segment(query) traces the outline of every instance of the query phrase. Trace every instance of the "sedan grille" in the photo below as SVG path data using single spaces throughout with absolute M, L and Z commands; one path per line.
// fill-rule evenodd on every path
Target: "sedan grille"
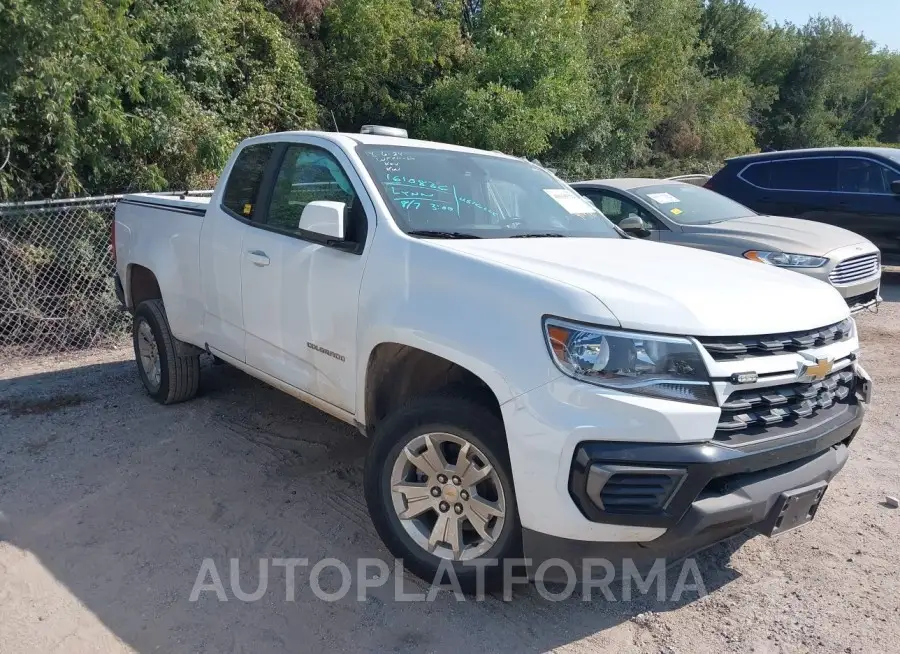
M 797 351 L 826 345 L 848 339 L 852 332 L 852 320 L 847 319 L 841 322 L 820 329 L 763 336 L 729 337 L 703 337 L 697 338 L 713 359 L 718 361 L 738 359 L 746 357 Z
M 842 285 L 851 283 L 874 276 L 880 271 L 880 257 L 878 253 L 871 253 L 850 258 L 839 263 L 832 271 L 829 276 L 830 283 L 837 285 Z
M 764 433 L 771 427 L 777 425 L 795 425 L 837 405 L 850 403 L 853 399 L 855 376 L 851 369 L 846 369 L 830 375 L 821 381 L 810 383 L 796 383 L 757 389 L 737 390 L 730 395 L 722 406 L 722 411 L 714 439 L 724 444 L 737 445 L 746 444 L 747 440 Z

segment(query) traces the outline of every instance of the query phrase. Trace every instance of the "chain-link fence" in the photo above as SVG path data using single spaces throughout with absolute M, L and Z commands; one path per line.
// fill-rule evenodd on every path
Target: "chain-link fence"
M 118 195 L 62 200 L 0 204 L 0 349 L 5 354 L 36 355 L 108 344 L 122 340 L 129 332 L 130 318 L 120 311 L 114 288 L 110 233 Z

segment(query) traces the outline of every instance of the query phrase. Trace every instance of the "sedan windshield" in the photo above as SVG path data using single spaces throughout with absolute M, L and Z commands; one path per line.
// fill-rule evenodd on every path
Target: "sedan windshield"
M 724 196 L 705 188 L 684 184 L 660 184 L 633 189 L 633 193 L 664 214 L 673 222 L 686 225 L 707 224 L 756 215 L 754 211 Z
M 395 147 L 358 145 L 361 158 L 400 228 L 414 236 L 440 238 L 585 237 L 622 238 L 616 229 L 591 202 L 583 198 L 542 168 L 523 160 L 458 151 L 417 147 Z

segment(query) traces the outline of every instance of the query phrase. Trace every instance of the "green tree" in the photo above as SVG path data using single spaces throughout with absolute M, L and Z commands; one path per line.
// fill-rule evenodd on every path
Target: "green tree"
M 537 0 L 494 0 L 486 3 L 473 19 L 470 41 L 454 72 L 437 80 L 426 92 L 422 132 L 426 137 L 526 156 L 536 156 L 548 151 L 555 142 L 585 124 L 590 113 L 593 89 L 583 32 L 586 15 L 586 5 L 578 0 L 559 0 L 552 2 Z
M 599 128 L 593 135 L 598 145 L 587 155 L 587 162 L 598 174 L 613 175 L 647 165 L 660 144 L 655 141 L 655 131 L 667 118 L 676 112 L 689 84 L 696 78 L 700 5 L 694 0 L 634 0 L 622 3 L 617 0 L 593 0 L 590 13 L 590 53 L 597 83 L 598 104 L 601 108 Z
M 801 43 L 781 85 L 778 99 L 773 103 L 762 138 L 764 144 L 780 149 L 796 147 L 809 147 L 835 145 L 846 136 L 844 131 L 865 102 L 866 92 L 872 83 L 878 67 L 877 59 L 873 55 L 873 44 L 853 32 L 851 26 L 836 19 L 819 17 L 811 20 L 800 32 Z
M 766 23 L 766 15 L 760 10 L 747 4 L 746 0 L 708 0 L 702 13 L 699 33 L 700 39 L 709 46 L 703 63 L 708 74 L 718 77 L 753 77 L 759 64 L 759 59 L 766 46 L 766 37 L 768 30 Z
M 254 0 L 210 0 L 159 2 L 148 0 L 18 0 L 0 5 L 0 31 L 9 37 L 0 42 L 0 147 L 7 164 L 0 170 L 0 194 L 3 198 L 52 197 L 66 195 L 185 187 L 201 181 L 207 185 L 239 138 L 250 134 L 289 127 L 304 128 L 315 124 L 316 109 L 297 54 L 275 17 Z
M 458 3 L 449 3 L 442 11 L 429 2 L 415 0 L 343 0 L 331 4 L 324 12 L 314 52 L 317 60 L 314 80 L 319 101 L 324 111 L 323 123 L 331 125 L 331 111 L 341 129 L 352 131 L 367 123 L 380 123 L 412 127 L 421 116 L 423 94 L 445 69 L 452 69 L 455 60 L 464 54 L 459 25 Z

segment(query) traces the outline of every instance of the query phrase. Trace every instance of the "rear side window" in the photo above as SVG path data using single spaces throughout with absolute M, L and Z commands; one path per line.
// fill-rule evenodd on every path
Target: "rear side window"
M 900 174 L 882 164 L 872 160 L 857 158 L 840 158 L 838 162 L 838 186 L 840 191 L 851 193 L 878 194 L 891 194 L 891 182 L 900 179 Z
M 256 211 L 256 202 L 263 177 L 270 158 L 275 146 L 272 142 L 245 147 L 239 154 L 232 168 L 224 190 L 223 207 L 238 216 L 252 220 Z
M 769 179 L 770 165 L 766 163 L 751 164 L 739 174 L 744 180 L 756 186 L 763 188 L 769 188 Z
M 752 164 L 742 172 L 741 176 L 747 181 L 762 188 L 777 190 L 804 191 L 837 191 L 837 173 L 838 167 L 837 160 L 832 158 L 810 158 L 808 159 L 794 159 Z

